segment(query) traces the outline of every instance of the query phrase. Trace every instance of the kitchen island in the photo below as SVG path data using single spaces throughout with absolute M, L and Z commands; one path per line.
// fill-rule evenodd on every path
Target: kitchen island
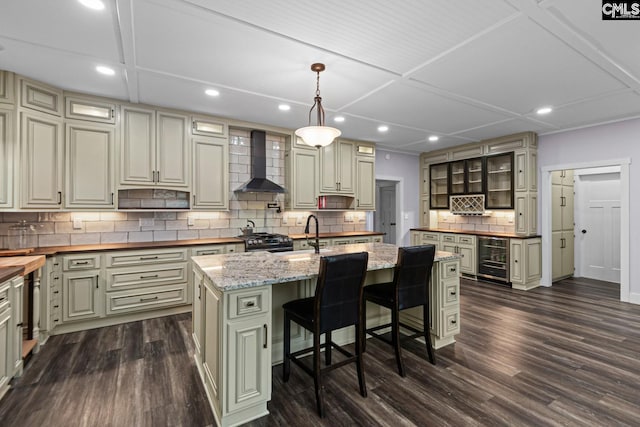
M 213 411 L 220 426 L 237 425 L 268 414 L 267 405 L 271 395 L 271 366 L 282 361 L 283 319 L 281 305 L 287 301 L 314 295 L 320 256 L 365 251 L 369 253 L 368 270 L 365 284 L 380 283 L 392 280 L 398 246 L 379 243 L 366 243 L 324 248 L 318 256 L 311 251 L 299 251 L 279 253 L 253 252 L 193 257 L 194 271 L 193 337 L 195 346 L 195 360 Z M 438 251 L 436 255 L 431 280 L 431 339 L 435 349 L 454 343 L 459 330 L 459 255 Z M 367 327 L 389 322 L 389 315 L 381 306 L 367 306 Z M 292 329 L 292 352 L 310 345 L 313 336 L 295 325 Z M 403 321 L 418 328 L 422 328 L 422 314 L 420 309 L 411 309 L 403 313 Z M 354 341 L 353 327 L 333 333 L 332 339 L 340 345 Z

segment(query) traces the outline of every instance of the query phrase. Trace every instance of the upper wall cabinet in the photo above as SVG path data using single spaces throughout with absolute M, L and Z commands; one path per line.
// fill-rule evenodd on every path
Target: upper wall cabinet
M 115 103 L 100 100 L 93 98 L 87 98 L 72 96 L 65 96 L 65 118 L 105 123 L 110 124 L 115 124 L 116 118 L 116 107 Z
M 58 116 L 62 116 L 62 101 L 63 99 L 62 90 L 37 82 L 22 78 L 20 81 L 20 106 L 23 107 Z
M 14 77 L 13 73 L 6 71 L 0 71 L 0 104 L 15 104 L 14 83 Z
M 13 158 L 14 136 L 13 128 L 14 118 L 14 114 L 12 110 L 6 110 L 0 109 L 0 207 L 5 208 L 9 208 L 13 207 Z
M 514 180 L 513 169 L 513 153 L 509 153 L 500 155 L 488 156 L 486 160 L 486 209 L 513 209 L 513 184 Z
M 448 209 L 449 205 L 449 191 L 448 187 L 449 177 L 449 163 L 431 165 L 429 169 L 430 195 L 430 209 Z
M 193 145 L 194 149 L 193 164 L 194 173 L 193 182 L 192 207 L 195 209 L 207 209 L 224 210 L 228 209 L 229 198 L 228 161 L 229 157 L 228 150 L 228 140 L 225 138 L 217 138 L 197 136 L 193 138 Z
M 192 116 L 192 127 L 191 131 L 193 135 L 207 136 L 216 137 L 224 137 L 228 136 L 228 126 L 223 122 L 214 120 L 208 117 L 196 116 Z
M 66 147 L 66 187 L 65 208 L 114 208 L 114 164 L 115 130 L 113 126 L 90 123 L 66 123 Z
M 361 210 L 375 210 L 375 192 L 376 187 L 375 182 L 375 159 L 372 157 L 357 156 L 356 165 L 357 187 L 356 209 Z
M 479 194 L 484 194 L 483 178 L 484 162 L 483 157 L 468 159 L 455 161 L 450 163 L 450 195 Z
M 63 160 L 63 152 L 64 144 L 62 119 L 48 115 L 28 112 L 20 112 L 20 119 L 21 169 L 22 175 L 21 182 L 22 208 L 35 208 L 58 209 L 62 207 L 62 185 L 64 169 Z
M 317 209 L 318 204 L 317 195 L 318 173 L 318 149 L 295 148 L 291 148 L 292 143 L 288 142 L 285 157 L 285 177 L 287 192 L 285 195 L 285 207 L 288 209 L 297 209 L 312 210 Z
M 178 188 L 184 191 L 188 191 L 190 184 L 190 152 L 188 138 L 187 117 L 179 114 L 140 108 L 126 105 L 122 109 L 120 153 L 120 184 L 124 186 L 159 186 L 165 188 Z
M 320 170 L 320 183 L 319 194 L 338 194 L 355 195 L 355 145 L 351 142 L 340 140 L 336 140 L 331 144 L 319 150 Z

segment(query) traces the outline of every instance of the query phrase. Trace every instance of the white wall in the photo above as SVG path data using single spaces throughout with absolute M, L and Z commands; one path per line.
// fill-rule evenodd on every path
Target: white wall
M 539 137 L 538 162 L 539 169 L 562 169 L 569 165 L 585 164 L 620 159 L 630 159 L 629 170 L 629 239 L 629 274 L 629 300 L 636 303 L 640 303 L 640 264 L 632 261 L 638 259 L 640 252 L 640 224 L 636 219 L 640 214 L 640 170 L 633 160 L 640 159 L 640 119 L 631 120 Z M 541 172 L 539 186 L 540 190 L 544 191 L 543 181 L 544 177 Z
M 376 179 L 396 181 L 400 181 L 399 191 L 396 195 L 396 202 L 400 208 L 397 218 L 399 233 L 397 243 L 399 245 L 410 245 L 410 229 L 419 226 L 419 201 L 420 197 L 419 190 L 420 181 L 419 168 L 419 156 L 376 149 Z

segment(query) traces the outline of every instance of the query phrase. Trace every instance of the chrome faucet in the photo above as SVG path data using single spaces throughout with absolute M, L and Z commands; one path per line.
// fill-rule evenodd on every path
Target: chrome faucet
M 317 254 L 321 253 L 320 252 L 319 241 L 319 226 L 317 217 L 312 214 L 308 216 L 304 232 L 307 237 L 307 241 L 310 246 L 314 247 L 314 252 Z M 315 243 L 309 242 L 308 239 L 309 227 L 311 218 L 315 219 Z

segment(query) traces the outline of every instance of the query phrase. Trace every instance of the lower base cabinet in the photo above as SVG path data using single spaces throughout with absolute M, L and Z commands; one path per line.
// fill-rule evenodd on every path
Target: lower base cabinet
M 266 287 L 222 293 L 196 270 L 194 275 L 200 283 L 194 284 L 194 291 L 199 290 L 199 298 L 194 301 L 194 341 L 196 341 L 196 362 L 201 361 L 200 371 L 208 398 L 214 411 L 217 422 L 221 426 L 235 425 L 268 414 L 267 403 L 271 397 L 271 288 Z M 201 353 L 197 353 L 198 346 Z
M 513 289 L 528 290 L 539 286 L 541 277 L 541 238 L 532 238 L 526 239 L 510 239 L 510 276 Z
M 13 375 L 11 366 L 12 352 L 11 315 L 11 308 L 8 299 L 10 284 L 6 283 L 1 285 L 0 286 L 0 298 L 4 292 L 6 295 L 6 304 L 2 304 L 5 300 L 1 299 L 0 300 L 0 397 L 4 395 L 9 389 L 9 382 Z M 3 291 L 3 287 L 6 289 Z

